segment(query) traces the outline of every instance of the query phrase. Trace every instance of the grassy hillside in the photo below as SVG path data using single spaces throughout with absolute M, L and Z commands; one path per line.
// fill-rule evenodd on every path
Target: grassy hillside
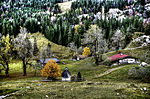
M 75 52 L 64 46 L 60 45 L 58 45 L 50 41 L 44 37 L 45 36 L 40 33 L 35 33 L 31 35 L 31 38 L 35 37 L 37 41 L 37 45 L 40 50 L 40 51 L 46 46 L 47 46 L 48 43 L 50 43 L 51 47 L 51 49 L 53 53 L 56 57 L 57 58 L 61 59 L 65 58 L 69 58 L 69 57 L 73 56 L 73 55 Z
M 126 54 L 130 56 L 134 57 L 138 59 L 142 59 L 142 61 L 146 60 L 146 57 L 145 59 L 144 54 L 148 51 L 146 50 L 150 49 L 150 46 L 146 46 L 139 48 L 134 47 L 134 45 L 133 44 L 129 44 L 129 46 L 128 46 L 124 49 L 116 51 L 109 52 L 103 55 L 105 56 L 104 59 L 105 61 L 105 58 L 109 57 L 116 54 L 121 53 Z M 131 43 L 132 43 L 132 42 L 131 41 Z M 107 56 L 108 57 L 106 57 L 106 56 Z

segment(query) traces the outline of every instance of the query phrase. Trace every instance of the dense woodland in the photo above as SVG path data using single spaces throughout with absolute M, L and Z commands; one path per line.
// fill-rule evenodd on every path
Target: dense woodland
M 109 40 L 113 34 L 116 29 L 121 29 L 126 34 L 127 30 L 128 27 L 131 33 L 148 31 L 148 27 L 150 26 L 146 26 L 146 30 L 143 26 L 143 22 L 144 18 L 148 18 L 150 14 L 149 10 L 146 10 L 144 7 L 145 4 L 142 1 L 134 5 L 135 9 L 133 10 L 135 10 L 133 14 L 138 13 L 139 13 L 143 16 L 138 16 L 134 17 L 134 16 L 129 17 L 129 11 L 125 12 L 127 18 L 121 22 L 122 21 L 115 19 L 117 18 L 110 17 L 108 20 L 104 15 L 105 19 L 100 18 L 96 18 L 102 16 L 96 16 L 95 18 L 96 13 L 102 11 L 102 7 L 104 7 L 104 12 L 106 13 L 108 12 L 110 8 L 117 8 L 121 10 L 124 10 L 126 6 L 130 6 L 135 2 L 127 3 L 127 1 L 119 0 L 115 2 L 113 1 L 106 1 L 98 2 L 90 0 L 80 0 L 80 2 L 76 1 L 72 3 L 71 10 L 63 15 L 57 14 L 61 12 L 60 8 L 56 3 L 55 1 L 46 1 L 48 0 L 40 1 L 24 0 L 15 2 L 11 0 L 5 0 L 0 3 L 2 5 L 0 11 L 1 18 L 0 21 L 0 33 L 2 33 L 2 35 L 8 35 L 6 34 L 12 35 L 16 37 L 20 31 L 20 27 L 24 27 L 27 28 L 28 32 L 33 33 L 38 32 L 38 31 L 44 34 L 46 38 L 58 44 L 64 45 L 66 46 L 73 40 L 78 47 L 82 44 L 80 42 L 84 32 L 89 28 L 90 24 L 96 24 L 104 30 L 105 30 L 104 34 L 105 38 Z M 84 14 L 88 14 L 88 16 L 84 17 L 83 16 L 80 20 L 78 16 Z M 128 38 L 130 34 L 130 33 L 127 34 Z M 75 29 L 79 26 L 79 29 Z

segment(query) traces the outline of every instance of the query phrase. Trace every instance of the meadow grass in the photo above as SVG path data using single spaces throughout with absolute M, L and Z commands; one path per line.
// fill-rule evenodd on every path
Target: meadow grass
M 136 65 L 128 65 L 122 68 L 102 77 L 94 78 L 97 74 L 99 74 L 103 73 L 107 70 L 116 67 L 109 67 L 100 65 L 98 66 L 94 65 L 94 62 L 92 62 L 92 58 L 89 58 L 84 60 L 78 61 L 74 61 L 65 59 L 60 61 L 66 63 L 64 64 L 59 64 L 61 70 L 64 70 L 67 66 L 72 75 L 76 75 L 80 70 L 83 78 L 84 76 L 86 80 L 81 82 L 63 82 L 59 81 L 53 82 L 41 82 L 42 78 L 43 77 L 37 76 L 29 76 L 25 78 L 22 76 L 15 79 L 13 79 L 9 78 L 1 81 L 0 84 L 0 89 L 3 89 L 6 95 L 6 93 L 10 93 L 10 91 L 5 91 L 6 90 L 11 90 L 11 92 L 15 91 L 15 95 L 9 95 L 11 96 L 6 98 L 9 99 L 43 99 L 48 98 L 63 99 L 61 98 L 67 99 L 71 98 L 72 99 L 97 99 L 95 98 L 104 99 L 110 99 L 115 98 L 113 99 L 122 98 L 130 98 L 128 99 L 135 98 L 149 98 L 150 96 L 150 84 L 146 83 L 142 83 L 142 82 L 129 79 L 127 74 L 129 69 L 134 66 L 138 66 Z M 22 73 L 22 71 L 18 69 L 18 73 Z M 10 76 L 11 75 L 16 72 L 10 72 Z M 16 69 L 11 68 L 14 70 Z M 143 89 L 146 88 L 146 90 Z

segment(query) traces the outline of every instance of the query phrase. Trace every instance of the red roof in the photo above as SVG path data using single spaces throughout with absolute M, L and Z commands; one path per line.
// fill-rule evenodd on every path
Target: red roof
M 120 53 L 121 54 L 117 54 L 109 57 L 111 61 L 113 61 L 127 57 L 129 55 L 127 55 Z

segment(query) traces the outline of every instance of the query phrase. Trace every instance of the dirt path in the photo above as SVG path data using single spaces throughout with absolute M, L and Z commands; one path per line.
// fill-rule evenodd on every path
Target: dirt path
M 101 77 L 110 73 L 116 70 L 126 67 L 127 65 L 126 66 L 122 66 L 110 69 L 101 74 L 95 76 L 94 78 Z
M 71 1 L 60 3 L 57 4 L 59 5 L 62 12 L 61 14 L 63 14 L 67 12 L 69 10 L 70 10 L 72 2 L 76 1 L 77 0 L 73 0 Z

